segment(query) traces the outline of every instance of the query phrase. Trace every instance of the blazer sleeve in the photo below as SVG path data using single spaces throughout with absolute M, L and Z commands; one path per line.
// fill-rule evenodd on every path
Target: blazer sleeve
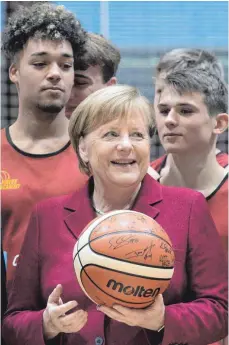
M 191 302 L 170 305 L 165 307 L 165 322 L 164 335 L 162 345 L 175 344 L 181 344 L 198 345 L 209 344 L 225 337 L 227 334 L 228 313 L 227 312 L 227 293 L 228 289 L 227 282 L 227 265 L 220 239 L 210 214 L 208 208 L 205 198 L 199 193 L 197 193 L 192 203 L 189 222 L 188 249 L 186 267 L 189 281 L 190 297 Z
M 8 345 L 19 345 L 26 344 L 41 345 L 50 344 L 44 341 L 43 332 L 43 312 L 45 307 L 40 294 L 40 283 L 39 260 L 39 224 L 36 209 L 32 214 L 25 238 L 19 258 L 14 281 L 9 292 L 8 309 L 6 312 L 3 322 L 3 337 Z M 59 344 L 58 340 L 55 344 Z

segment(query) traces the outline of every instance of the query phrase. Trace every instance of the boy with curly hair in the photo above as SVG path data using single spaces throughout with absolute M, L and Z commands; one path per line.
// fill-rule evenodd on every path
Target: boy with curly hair
M 1 186 L 2 208 L 3 247 L 7 268 L 7 277 L 8 283 L 12 280 L 32 208 L 39 201 L 45 198 L 68 193 L 81 186 L 86 179 L 79 171 L 75 154 L 70 144 L 68 133 L 68 120 L 65 116 L 65 107 L 70 95 L 74 80 L 74 59 L 80 58 L 85 52 L 84 48 L 86 39 L 86 34 L 82 28 L 80 23 L 71 12 L 67 11 L 63 6 L 58 6 L 48 3 L 39 2 L 29 7 L 20 7 L 9 20 L 2 37 L 2 49 L 12 62 L 9 71 L 10 80 L 17 86 L 19 102 L 18 116 L 16 121 L 8 128 L 2 130 L 2 157 Z

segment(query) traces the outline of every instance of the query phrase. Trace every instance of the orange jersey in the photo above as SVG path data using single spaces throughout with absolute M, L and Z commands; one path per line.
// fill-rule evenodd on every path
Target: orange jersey
M 7 281 L 11 280 L 13 277 L 21 247 L 30 217 L 31 212 L 35 204 L 43 199 L 72 192 L 83 185 L 88 177 L 79 171 L 77 157 L 70 143 L 70 142 L 59 151 L 49 154 L 29 154 L 18 149 L 12 142 L 9 133 L 9 129 L 3 129 L 1 132 L 1 207 L 2 217 L 3 247 L 5 259 L 7 263 Z
M 150 164 L 152 168 L 156 170 L 158 172 L 160 172 L 165 165 L 166 161 L 166 159 L 167 155 L 163 155 L 154 161 Z M 228 165 L 228 160 L 229 162 L 228 156 L 229 158 L 228 154 L 224 153 L 220 151 L 220 152 L 217 153 L 216 156 L 218 163 L 223 167 L 229 166 Z
M 228 173 L 213 193 L 210 194 L 206 199 L 208 203 L 210 212 L 215 223 L 222 240 L 223 246 L 228 256 Z M 160 174 L 160 172 L 166 163 L 166 154 L 151 163 L 151 167 L 154 169 Z M 228 154 L 221 152 L 219 152 L 216 156 L 218 162 L 222 167 L 226 168 L 228 165 Z
M 223 245 L 226 252 L 227 254 L 228 252 L 228 173 L 223 180 L 213 193 L 212 193 L 205 199 L 207 200 L 212 217 L 215 223 L 222 240 Z

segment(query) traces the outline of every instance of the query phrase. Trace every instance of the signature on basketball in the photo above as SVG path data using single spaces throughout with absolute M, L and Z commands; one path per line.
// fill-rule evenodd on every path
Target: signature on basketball
M 133 243 L 137 243 L 139 241 L 135 236 L 131 235 L 123 235 L 116 238 L 117 237 L 112 237 L 109 241 L 110 247 L 108 248 L 116 249 Z
M 144 248 L 135 250 L 136 251 L 132 251 L 126 254 L 125 257 L 128 259 L 139 257 L 143 257 L 145 261 L 152 258 L 152 249 L 155 245 L 152 241 L 151 244 L 148 246 Z
M 167 255 L 160 255 L 160 257 L 159 261 L 161 262 L 163 268 L 164 267 L 171 267 L 172 265 L 172 263 L 170 259 Z
M 169 245 L 163 242 L 161 242 L 160 247 L 162 249 L 167 253 L 171 254 L 172 253 L 172 249 L 173 248 L 169 247 Z

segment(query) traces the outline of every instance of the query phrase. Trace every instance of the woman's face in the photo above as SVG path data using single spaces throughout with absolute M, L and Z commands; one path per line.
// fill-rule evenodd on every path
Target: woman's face
M 123 120 L 120 118 L 103 125 L 90 133 L 83 138 L 80 143 L 80 154 L 84 161 L 89 162 L 90 168 L 95 181 L 95 182 L 99 181 L 108 186 L 127 187 L 139 184 L 145 175 L 149 166 L 150 154 L 150 140 L 147 122 L 144 116 L 140 113 L 136 111 L 136 113 L 132 113 L 128 120 Z

